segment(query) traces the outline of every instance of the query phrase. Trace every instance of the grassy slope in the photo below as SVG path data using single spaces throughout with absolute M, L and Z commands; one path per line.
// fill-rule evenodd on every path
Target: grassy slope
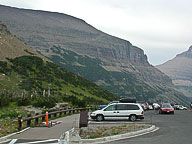
M 17 91 L 17 92 L 25 90 L 27 93 L 32 94 L 36 92 L 41 95 L 45 89 L 47 92 L 49 88 L 52 95 L 56 96 L 60 96 L 67 95 L 68 97 L 72 96 L 80 100 L 85 100 L 83 101 L 89 100 L 89 104 L 104 103 L 108 103 L 109 101 L 117 99 L 117 97 L 111 93 L 105 90 L 100 88 L 95 84 L 78 76 L 73 73 L 69 72 L 57 65 L 52 63 L 43 61 L 41 58 L 34 56 L 24 56 L 13 59 L 9 59 L 9 63 L 5 62 L 0 62 L 0 73 L 3 73 L 7 75 L 0 75 L 1 82 L 0 87 L 1 92 L 3 89 L 8 90 L 12 89 L 12 91 Z
M 23 104 L 27 103 L 27 99 L 30 99 L 31 94 L 35 95 L 35 90 L 38 95 L 42 95 L 35 97 L 41 99 L 44 90 L 48 90 L 50 87 L 51 94 L 50 98 L 56 98 L 58 102 L 68 102 L 73 104 L 80 101 L 84 104 L 106 104 L 110 101 L 118 99 L 118 97 L 111 93 L 99 87 L 95 84 L 72 73 L 67 71 L 63 68 L 52 63 L 43 61 L 41 58 L 34 56 L 23 56 L 5 61 L 0 61 L 0 126 L 0 137 L 4 136 L 17 131 L 17 121 L 16 119 L 18 115 L 26 116 L 28 112 L 25 109 L 25 107 L 18 106 L 18 99 L 23 98 Z

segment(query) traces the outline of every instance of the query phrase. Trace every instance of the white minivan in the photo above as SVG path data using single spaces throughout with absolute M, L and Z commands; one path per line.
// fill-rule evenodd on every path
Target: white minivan
M 91 118 L 97 120 L 97 121 L 108 120 L 125 120 L 136 121 L 138 119 L 144 119 L 144 111 L 140 104 L 134 103 L 113 103 L 111 104 L 110 104 L 104 108 L 103 109 L 92 112 L 90 115 Z

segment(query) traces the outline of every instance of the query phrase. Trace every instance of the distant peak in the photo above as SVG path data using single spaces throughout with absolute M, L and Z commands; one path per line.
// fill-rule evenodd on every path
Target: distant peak
M 177 56 L 182 57 L 192 58 L 192 46 L 190 46 L 188 50 L 189 51 L 186 51 L 182 53 L 177 55 Z
M 192 52 L 192 44 L 189 48 L 188 52 Z

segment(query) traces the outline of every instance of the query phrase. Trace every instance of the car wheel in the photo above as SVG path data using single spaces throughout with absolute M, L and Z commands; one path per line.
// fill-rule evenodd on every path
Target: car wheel
M 104 119 L 103 115 L 97 115 L 96 118 L 97 121 L 103 121 Z
M 129 118 L 130 121 L 136 121 L 137 118 L 136 115 L 131 115 Z

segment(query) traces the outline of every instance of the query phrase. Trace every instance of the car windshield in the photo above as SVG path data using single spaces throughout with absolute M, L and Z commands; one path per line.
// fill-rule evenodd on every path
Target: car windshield
M 173 106 L 169 105 L 162 105 L 162 108 L 171 108 Z
M 116 109 L 116 105 L 112 105 L 108 107 L 104 110 L 107 111 L 114 111 Z

